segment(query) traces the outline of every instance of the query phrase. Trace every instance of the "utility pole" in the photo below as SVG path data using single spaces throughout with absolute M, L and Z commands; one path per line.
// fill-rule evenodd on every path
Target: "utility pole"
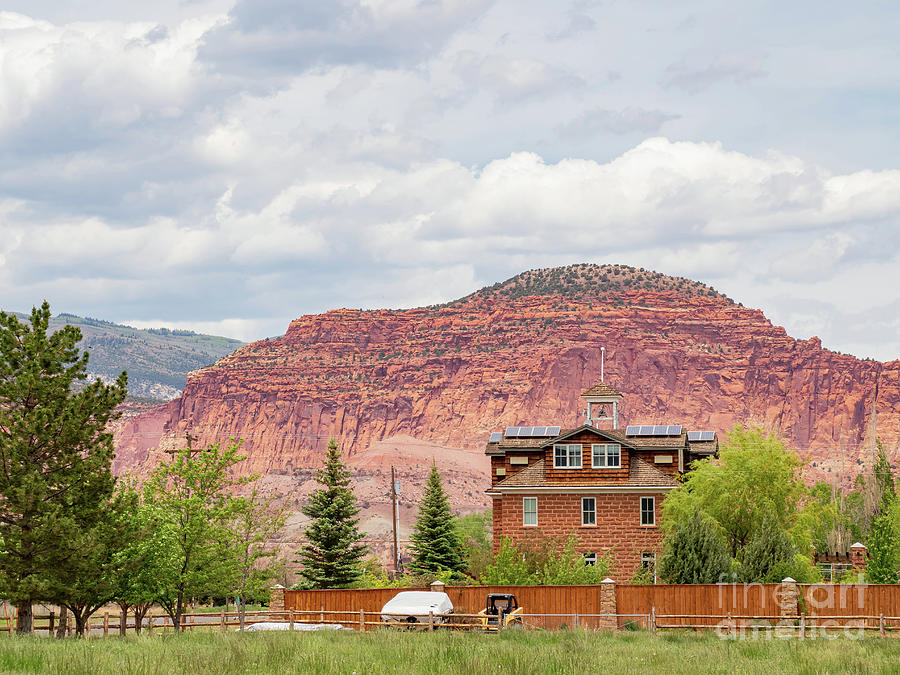
M 185 436 L 187 447 L 187 451 L 188 457 L 193 457 L 194 452 L 199 452 L 199 450 L 193 450 L 192 443 L 199 440 L 197 436 L 192 436 L 189 431 L 185 431 Z M 174 454 L 179 451 L 176 449 L 171 449 L 166 451 L 169 454 L 175 455 Z
M 392 510 L 393 538 L 393 559 L 395 572 L 399 572 L 399 557 L 398 534 L 398 523 L 399 519 L 398 502 L 398 484 L 396 478 L 395 469 L 392 465 L 391 470 L 392 483 L 391 484 Z

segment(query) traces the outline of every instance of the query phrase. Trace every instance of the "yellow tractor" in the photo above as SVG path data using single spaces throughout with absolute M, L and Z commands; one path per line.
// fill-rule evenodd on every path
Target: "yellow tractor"
M 507 628 L 523 628 L 522 620 L 523 608 L 519 607 L 516 596 L 512 594 L 493 593 L 487 595 L 486 608 L 479 612 L 481 630 L 494 632 Z

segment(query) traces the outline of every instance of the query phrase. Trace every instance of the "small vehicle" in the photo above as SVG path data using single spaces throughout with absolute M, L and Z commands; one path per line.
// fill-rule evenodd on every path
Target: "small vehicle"
M 493 593 L 487 595 L 486 608 L 479 613 L 481 624 L 481 629 L 487 631 L 498 631 L 503 628 L 522 627 L 522 620 L 523 608 L 519 607 L 516 596 L 512 594 Z
M 404 591 L 397 594 L 382 607 L 381 614 L 381 621 L 391 625 L 407 627 L 421 627 L 429 622 L 429 613 L 433 614 L 434 625 L 439 625 L 447 622 L 447 615 L 453 613 L 453 605 L 448 595 L 442 592 L 426 591 Z

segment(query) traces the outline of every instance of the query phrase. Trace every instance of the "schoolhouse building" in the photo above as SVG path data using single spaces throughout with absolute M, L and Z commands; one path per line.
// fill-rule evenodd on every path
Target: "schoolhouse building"
M 487 493 L 493 500 L 493 551 L 497 551 L 504 536 L 517 543 L 546 537 L 565 540 L 574 532 L 586 564 L 591 564 L 611 549 L 613 557 L 612 578 L 625 583 L 643 566 L 654 572 L 663 539 L 659 526 L 662 502 L 695 460 L 718 454 L 718 440 L 714 431 L 687 431 L 679 424 L 632 425 L 620 428 L 620 417 L 623 395 L 604 381 L 581 394 L 586 404 L 584 424 L 574 429 L 558 426 L 512 427 L 491 434 L 485 453 L 491 458 L 491 486 Z

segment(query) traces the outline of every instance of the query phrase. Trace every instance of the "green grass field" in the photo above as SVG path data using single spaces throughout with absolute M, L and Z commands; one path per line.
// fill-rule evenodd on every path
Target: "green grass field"
M 788 673 L 887 672 L 900 673 L 900 640 L 870 637 L 860 640 L 846 639 L 727 641 L 708 634 L 671 633 L 654 636 L 643 633 L 610 634 L 575 631 L 545 632 L 509 632 L 499 635 L 439 632 L 433 634 L 380 631 L 361 634 L 351 632 L 218 634 L 214 633 L 60 641 L 43 638 L 13 638 L 0 641 L 0 673 L 194 673 L 394 673 L 610 673 L 637 672 Z

